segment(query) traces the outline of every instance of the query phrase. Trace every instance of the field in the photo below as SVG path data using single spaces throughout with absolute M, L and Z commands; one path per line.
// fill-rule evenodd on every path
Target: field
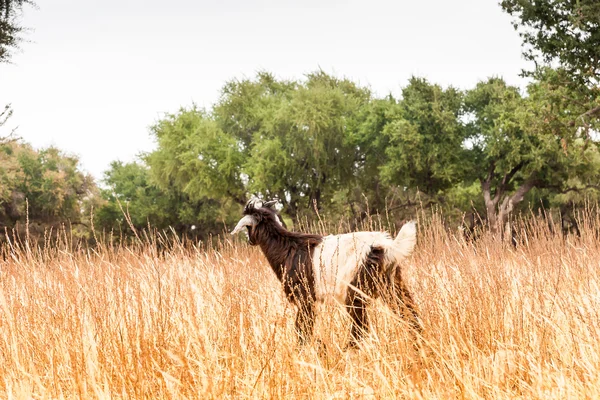
M 246 246 L 244 239 L 223 238 L 213 250 L 194 248 L 177 243 L 164 254 L 143 240 L 126 248 L 104 246 L 88 251 L 74 251 L 67 238 L 56 247 L 36 248 L 15 245 L 0 263 L 0 397 L 12 399 L 57 398 L 236 398 L 282 398 L 323 399 L 374 398 L 490 398 L 562 399 L 600 398 L 600 243 L 592 233 L 599 222 L 590 217 L 582 223 L 582 237 L 551 235 L 544 223 L 534 224 L 516 248 L 485 236 L 473 244 L 443 229 L 439 221 L 421 222 L 416 253 L 402 266 L 424 323 L 424 341 L 419 351 L 413 347 L 413 340 L 404 323 L 379 301 L 371 307 L 371 333 L 358 350 L 343 350 L 348 338 L 349 319 L 341 305 L 327 304 L 320 309 L 315 335 L 327 346 L 320 353 L 315 345 L 298 348 L 293 327 L 294 309 L 287 305 L 279 285 L 259 249 Z

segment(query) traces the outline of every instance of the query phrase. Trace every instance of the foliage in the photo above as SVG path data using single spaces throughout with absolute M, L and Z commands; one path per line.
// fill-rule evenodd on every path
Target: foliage
M 576 105 L 571 115 L 570 125 L 583 124 L 590 130 L 589 124 L 600 119 L 600 3 L 595 0 L 556 0 L 542 1 L 520 0 L 504 0 L 500 3 L 504 10 L 515 18 L 513 24 L 523 38 L 524 54 L 526 58 L 536 62 L 536 69 L 524 73 L 541 81 L 547 79 L 548 67 L 552 67 L 561 73 L 554 75 L 553 85 L 565 86 L 569 91 L 562 91 L 563 100 L 567 100 Z
M 381 133 L 389 140 L 385 149 L 386 161 L 381 167 L 381 175 L 384 181 L 409 189 L 417 189 L 435 202 L 441 201 L 444 193 L 461 181 L 467 161 L 463 144 L 465 137 L 464 128 L 461 119 L 463 93 L 451 87 L 444 90 L 438 85 L 431 84 L 425 79 L 413 77 L 402 91 L 402 98 L 398 105 L 396 114 L 384 127 Z
M 110 231 L 130 234 L 150 228 L 161 230 L 167 230 L 171 228 L 178 234 L 199 239 L 206 239 L 208 234 L 220 234 L 223 228 L 215 218 L 218 213 L 218 204 L 213 200 L 194 201 L 186 194 L 179 191 L 174 187 L 166 187 L 160 188 L 153 183 L 149 168 L 142 163 L 134 162 L 125 164 L 121 162 L 113 162 L 110 169 L 105 173 L 104 182 L 108 188 L 101 191 L 104 202 L 95 215 L 95 223 L 98 230 Z
M 23 5 L 28 4 L 33 5 L 34 3 L 28 0 L 0 0 L 0 63 L 9 61 L 11 56 L 11 50 L 17 47 L 21 39 L 19 35 L 23 32 L 23 28 L 19 25 L 18 21 Z
M 54 227 L 63 223 L 74 225 L 82 224 L 87 226 L 86 215 L 82 211 L 85 207 L 91 193 L 95 186 L 91 177 L 81 172 L 79 168 L 79 161 L 76 157 L 67 155 L 55 148 L 51 147 L 37 151 L 28 145 L 17 141 L 10 141 L 0 145 L 0 226 L 12 229 L 18 221 L 24 223 L 26 218 L 30 219 L 39 229 L 41 234 L 45 228 Z
M 124 164 L 115 160 L 111 165 L 110 169 L 105 172 L 104 184 L 109 188 L 101 190 L 102 196 L 106 201 L 96 213 L 95 218 L 95 226 L 100 229 L 123 230 L 127 231 L 131 228 L 125 217 L 129 217 L 132 225 L 137 229 L 142 229 L 150 223 L 157 228 L 165 228 L 171 223 L 176 221 L 176 215 L 169 205 L 168 199 L 163 192 L 149 185 L 148 180 L 149 174 L 148 169 L 137 163 Z
M 355 126 L 349 132 L 349 139 L 355 151 L 355 161 L 354 166 L 355 182 L 354 187 L 350 187 L 350 192 L 337 194 L 345 196 L 343 203 L 347 204 L 352 218 L 357 219 L 365 217 L 368 211 L 363 206 L 363 197 L 367 201 L 371 208 L 377 210 L 384 210 L 388 205 L 388 200 L 392 200 L 396 191 L 394 185 L 390 185 L 384 182 L 380 175 L 381 164 L 386 160 L 386 149 L 389 145 L 389 136 L 382 134 L 384 127 L 395 117 L 399 108 L 396 99 L 390 95 L 382 99 L 374 98 L 359 110 Z
M 478 84 L 475 89 L 468 92 L 465 101 L 465 108 L 472 115 L 468 124 L 470 149 L 468 158 L 472 161 L 469 181 L 480 181 L 485 202 L 487 216 L 492 229 L 499 230 L 510 213 L 534 187 L 551 189 L 560 192 L 565 190 L 570 179 L 577 179 L 584 183 L 597 178 L 597 164 L 598 142 L 587 136 L 585 128 L 571 124 L 572 117 L 578 109 L 568 99 L 573 95 L 569 87 L 554 84 L 555 78 L 565 71 L 546 70 L 541 80 L 532 82 L 528 87 L 528 96 L 522 97 L 517 88 L 508 86 L 502 79 L 494 78 Z
M 546 0 L 542 1 L 524 0 L 502 0 L 501 5 L 504 10 L 515 18 L 513 25 L 519 31 L 524 43 L 524 54 L 529 60 L 540 61 L 548 65 L 555 61 L 573 77 L 585 85 L 597 85 L 600 74 L 600 3 L 596 0 Z
M 303 209 L 310 210 L 314 205 L 321 210 L 322 203 L 329 204 L 335 193 L 353 186 L 355 164 L 355 150 L 352 145 L 350 133 L 361 107 L 367 104 L 370 98 L 369 91 L 359 87 L 350 81 L 331 77 L 321 72 L 308 75 L 306 82 L 298 83 L 287 101 L 281 101 L 272 121 L 254 134 L 249 157 L 245 164 L 245 170 L 249 178 L 249 190 L 280 198 L 289 208 L 288 212 L 293 216 Z
M 97 229 L 131 234 L 147 228 L 174 229 L 178 234 L 203 238 L 221 232 L 235 221 L 249 194 L 280 199 L 286 219 L 314 221 L 318 215 L 339 220 L 347 218 L 361 224 L 378 212 L 395 221 L 414 217 L 417 208 L 441 210 L 456 221 L 466 212 L 484 213 L 490 227 L 498 233 L 513 212 L 525 207 L 526 199 L 564 210 L 600 196 L 600 125 L 600 4 L 594 0 L 503 0 L 500 5 L 511 16 L 523 39 L 525 57 L 536 62 L 536 69 L 525 73 L 532 79 L 525 92 L 506 84 L 500 77 L 489 78 L 467 91 L 446 87 L 412 76 L 399 98 L 374 96 L 368 87 L 317 70 L 298 80 L 281 79 L 262 71 L 254 79 L 232 80 L 224 85 L 218 102 L 208 110 L 187 106 L 158 120 L 150 131 L 158 147 L 133 163 L 114 162 L 104 176 L 105 189 L 98 189 L 90 178 L 80 172 L 77 159 L 52 148 L 37 151 L 20 141 L 10 132 L 0 132 L 0 223 L 11 228 L 28 216 L 46 227 L 67 222 L 84 225 L 94 213 Z M 23 31 L 18 23 L 24 4 L 34 5 L 30 0 L 0 0 L 0 62 L 7 62 Z M 0 127 L 4 126 L 12 111 L 9 105 L 0 114 Z
M 229 81 L 218 104 L 208 111 L 192 107 L 165 116 L 150 129 L 158 148 L 132 163 L 114 162 L 104 178 L 105 189 L 98 189 L 78 170 L 77 160 L 51 148 L 37 152 L 17 141 L 4 141 L 0 192 L 4 225 L 11 226 L 24 218 L 25 198 L 30 202 L 30 217 L 48 225 L 67 220 L 85 224 L 93 213 L 96 230 L 129 234 L 149 228 L 172 229 L 178 234 L 203 240 L 232 226 L 250 193 L 281 199 L 287 220 L 316 220 L 315 204 L 321 216 L 340 220 L 346 218 L 360 224 L 376 213 L 384 213 L 388 223 L 413 218 L 419 208 L 440 210 L 457 223 L 466 211 L 484 214 L 491 228 L 497 232 L 528 196 L 542 205 L 572 206 L 598 194 L 600 166 L 596 121 L 592 118 L 577 118 L 592 100 L 588 92 L 563 83 L 571 78 L 566 70 L 541 69 L 524 94 L 499 78 L 490 78 L 466 92 L 433 84 L 422 78 L 412 78 L 402 92 L 402 98 L 374 98 L 369 90 L 348 80 L 332 77 L 319 71 L 300 81 L 280 81 L 262 72 L 255 80 Z
M 241 165 L 243 161 L 242 153 L 236 139 L 231 135 L 222 131 L 216 122 L 204 112 L 195 108 L 188 110 L 182 109 L 177 115 L 168 115 L 152 128 L 152 132 L 157 141 L 158 150 L 143 157 L 151 168 L 154 180 L 161 188 L 165 189 L 172 185 L 195 201 L 205 198 L 223 199 L 230 198 L 237 200 L 240 204 L 244 202 L 241 172 Z
M 172 226 L 179 223 L 181 232 L 191 225 L 231 224 L 250 192 L 281 200 L 287 217 L 314 219 L 313 206 L 326 216 L 361 221 L 375 212 L 392 214 L 392 219 L 411 218 L 419 207 L 437 207 L 453 218 L 460 219 L 463 212 L 475 211 L 486 215 L 492 228 L 497 230 L 533 189 L 547 201 L 551 197 L 573 192 L 581 193 L 597 188 L 598 144 L 593 134 L 596 125 L 592 119 L 572 119 L 592 101 L 588 93 L 562 83 L 570 77 L 565 70 L 546 69 L 538 72 L 539 79 L 532 82 L 525 96 L 499 78 L 490 78 L 465 93 L 452 87 L 444 88 L 414 76 L 403 90 L 401 98 L 374 98 L 369 90 L 348 80 L 332 77 L 320 71 L 307 75 L 304 81 L 279 81 L 269 74 L 260 72 L 255 80 L 231 81 L 225 85 L 220 100 L 211 110 L 183 109 L 160 120 L 152 129 L 158 148 L 143 157 L 144 166 L 136 166 L 136 178 L 118 171 L 125 166 L 114 166 L 106 181 L 117 195 L 109 199 L 115 221 L 120 210 L 114 201 L 120 196 L 129 201 L 134 225 Z M 187 207 L 196 211 L 184 212 L 192 219 L 183 221 L 181 214 Z M 137 182 L 140 173 L 145 177 L 130 188 L 124 182 Z
M 304 82 L 277 81 L 270 74 L 260 73 L 256 80 L 232 81 L 225 85 L 221 99 L 211 112 L 194 108 L 181 110 L 178 114 L 168 115 L 151 129 L 159 148 L 144 157 L 154 181 L 163 191 L 169 184 L 195 201 L 215 201 L 223 211 L 235 204 L 244 205 L 248 191 L 280 199 L 286 207 L 286 212 L 294 218 L 300 210 L 310 210 L 314 200 L 319 208 L 322 199 L 333 197 L 337 192 L 354 186 L 355 174 L 355 153 L 349 133 L 361 108 L 371 99 L 369 91 L 359 87 L 350 81 L 333 78 L 321 72 L 309 74 Z

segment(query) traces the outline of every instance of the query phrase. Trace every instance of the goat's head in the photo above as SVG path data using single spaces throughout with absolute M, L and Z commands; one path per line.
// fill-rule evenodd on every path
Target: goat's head
M 271 224 L 277 225 L 281 227 L 285 227 L 275 207 L 278 201 L 276 200 L 264 202 L 258 198 L 253 196 L 245 205 L 242 218 L 230 234 L 235 235 L 245 227 L 247 228 L 249 242 L 252 246 L 257 244 L 257 230 L 264 226 Z

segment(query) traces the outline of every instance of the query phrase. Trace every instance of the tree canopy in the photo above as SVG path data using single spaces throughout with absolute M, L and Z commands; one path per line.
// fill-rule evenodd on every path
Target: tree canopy
M 516 18 L 513 25 L 519 31 L 524 43 L 524 55 L 530 60 L 550 64 L 555 61 L 572 76 L 586 83 L 597 84 L 600 73 L 600 3 L 595 0 L 547 0 L 543 1 L 525 0 L 502 0 L 501 5 L 505 11 Z
M 81 236 L 86 236 L 89 232 L 89 215 L 86 211 L 91 200 L 95 185 L 91 177 L 81 172 L 79 166 L 79 161 L 76 157 L 67 155 L 53 147 L 37 150 L 26 144 L 16 141 L 11 141 L 0 145 L 0 227 L 12 230 L 20 222 L 23 226 L 26 220 L 32 221 L 30 225 L 35 234 L 43 235 L 45 229 L 58 228 L 63 224 L 82 226 L 78 231 Z
M 422 78 L 413 77 L 403 89 L 401 98 L 375 98 L 368 88 L 317 71 L 298 81 L 277 80 L 272 74 L 260 73 L 255 79 L 233 80 L 225 85 L 219 102 L 210 110 L 191 108 L 167 115 L 150 130 L 157 141 L 157 149 L 142 158 L 145 180 L 137 186 L 185 196 L 185 203 L 198 202 L 207 213 L 203 219 L 193 213 L 193 218 L 208 225 L 211 218 L 225 225 L 233 219 L 250 193 L 281 200 L 287 218 L 314 217 L 313 206 L 327 217 L 355 219 L 367 216 L 366 202 L 375 211 L 390 210 L 393 217 L 403 219 L 414 213 L 417 206 L 437 206 L 454 215 L 470 210 L 482 213 L 493 230 L 499 232 L 509 216 L 534 189 L 544 191 L 546 198 L 572 192 L 582 193 L 598 186 L 598 140 L 593 134 L 596 122 L 572 120 L 585 106 L 585 94 L 559 82 L 569 75 L 566 70 L 544 69 L 524 92 L 496 77 L 481 82 L 466 92 L 452 87 L 443 88 Z M 118 188 L 118 175 L 111 175 L 109 182 L 115 191 L 125 194 L 133 191 Z M 160 217 L 144 211 L 148 220 L 162 221 Z M 568 100 L 579 96 L 583 102 L 573 103 Z M 158 200 L 158 191 L 149 197 Z M 146 206 L 138 205 L 137 210 L 146 210 Z M 138 193 L 140 202 L 146 197 Z
M 20 36 L 22 33 L 24 28 L 19 23 L 19 18 L 24 4 L 28 4 L 33 5 L 34 3 L 28 0 L 0 0 L 0 63 L 9 61 L 11 56 L 11 51 L 14 50 L 22 39 Z
M 532 206 L 526 198 L 548 205 L 574 204 L 600 188 L 600 158 L 596 119 L 579 117 L 590 103 L 589 92 L 562 83 L 569 78 L 568 70 L 544 68 L 523 92 L 495 76 L 466 91 L 438 85 L 417 77 L 411 78 L 398 97 L 375 97 L 367 87 L 317 71 L 298 81 L 279 80 L 269 73 L 259 73 L 254 79 L 232 80 L 225 85 L 218 103 L 208 110 L 192 106 L 164 116 L 149 129 L 158 147 L 131 163 L 114 162 L 105 175 L 101 189 L 78 170 L 77 160 L 52 148 L 36 151 L 20 141 L 6 141 L 3 146 L 1 200 L 4 210 L 1 217 L 5 226 L 13 226 L 24 214 L 24 198 L 30 202 L 30 216 L 50 224 L 59 219 L 83 223 L 93 213 L 97 229 L 128 234 L 149 228 L 173 229 L 180 234 L 205 239 L 232 226 L 249 194 L 280 199 L 287 221 L 317 218 L 315 210 L 328 219 L 362 220 L 377 211 L 396 221 L 413 217 L 418 208 L 436 207 L 458 221 L 464 212 L 480 213 L 493 231 L 500 233 L 513 212 Z
M 223 228 L 219 223 L 216 210 L 218 205 L 217 201 L 211 199 L 197 200 L 192 200 L 189 195 L 183 193 L 175 187 L 154 184 L 150 170 L 146 165 L 136 162 L 129 163 L 113 162 L 110 169 L 105 173 L 104 181 L 106 188 L 100 191 L 104 200 L 99 206 L 95 214 L 96 229 L 107 232 L 131 234 L 135 231 L 142 231 L 149 228 L 165 231 L 172 228 L 178 233 L 204 240 L 208 234 L 220 234 Z
M 600 118 L 600 2 L 593 0 L 548 0 L 544 1 L 522 0 L 503 0 L 500 4 L 505 11 L 515 18 L 513 25 L 523 39 L 524 56 L 535 63 L 535 68 L 525 73 L 537 77 L 549 67 L 559 68 L 565 72 L 558 83 L 568 86 L 580 95 L 570 100 L 582 102 L 582 91 L 588 97 L 584 112 L 578 115 L 583 119 Z

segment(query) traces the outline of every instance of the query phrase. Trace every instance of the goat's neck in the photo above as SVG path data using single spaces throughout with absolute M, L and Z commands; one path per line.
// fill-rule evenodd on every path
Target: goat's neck
M 257 242 L 279 280 L 282 280 L 286 260 L 293 245 L 292 241 L 286 236 L 267 227 L 259 227 L 261 231 L 257 232 Z

